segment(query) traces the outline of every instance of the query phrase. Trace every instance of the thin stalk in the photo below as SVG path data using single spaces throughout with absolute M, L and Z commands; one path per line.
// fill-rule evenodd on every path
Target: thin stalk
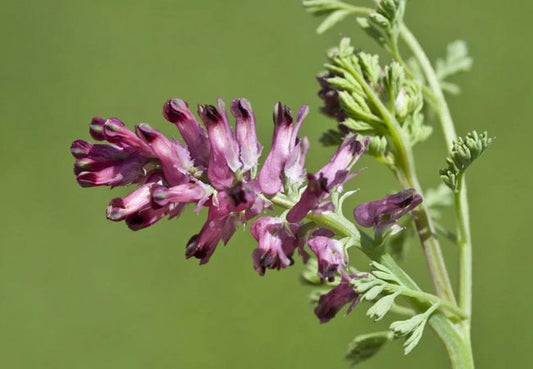
M 462 189 L 465 184 L 463 174 L 458 179 L 457 187 L 455 193 L 455 205 L 458 228 L 457 242 L 459 246 L 460 257 L 459 258 L 459 269 L 461 273 L 459 280 L 459 307 L 468 314 L 471 314 L 472 306 L 472 248 L 470 231 L 469 226 L 469 219 L 468 202 L 466 198 L 466 191 Z M 465 334 L 470 335 L 470 319 L 463 323 Z
M 464 311 L 466 315 L 471 316 L 472 304 L 472 248 L 470 230 L 467 190 L 464 175 L 462 175 L 458 182 L 457 188 L 455 192 L 455 204 L 457 219 L 457 231 L 459 251 L 459 305 Z M 451 151 L 453 142 L 457 137 L 452 117 L 438 79 L 434 69 L 423 49 L 417 40 L 407 27 L 402 26 L 400 35 L 419 62 L 427 80 L 430 88 L 439 103 L 436 112 L 439 118 L 444 135 L 446 144 L 448 151 Z M 462 323 L 463 331 L 469 343 L 470 341 L 470 318 Z

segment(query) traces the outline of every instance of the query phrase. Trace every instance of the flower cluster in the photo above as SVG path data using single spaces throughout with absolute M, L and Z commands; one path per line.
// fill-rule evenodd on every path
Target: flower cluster
M 207 263 L 220 242 L 227 243 L 240 223 L 245 223 L 262 214 L 251 226 L 251 232 L 259 245 L 252 253 L 255 270 L 262 276 L 267 269 L 280 269 L 292 265 L 295 251 L 306 262 L 309 256 L 304 248 L 305 244 L 318 260 L 318 274 L 322 281 L 334 281 L 337 275 L 341 276 L 340 283 L 327 294 L 321 297 L 316 312 L 322 322 L 328 321 L 347 303 L 355 304 L 359 298 L 349 282 L 355 276 L 347 274 L 348 258 L 343 244 L 332 231 L 304 223 L 308 212 L 321 213 L 335 210 L 329 196 L 355 175 L 351 169 L 369 145 L 367 140 L 358 141 L 353 134 L 346 137 L 329 162 L 315 174 L 306 173 L 304 165 L 309 143 L 306 137 L 298 137 L 299 130 L 308 112 L 307 106 L 300 107 L 295 121 L 290 109 L 278 102 L 274 109 L 274 130 L 271 148 L 261 168 L 257 164 L 263 148 L 257 140 L 255 117 L 250 104 L 245 98 L 232 101 L 230 111 L 236 122 L 232 129 L 223 101 L 218 99 L 218 105 L 198 105 L 198 114 L 206 129 L 199 124 L 184 100 L 172 99 L 164 103 L 163 112 L 165 119 L 174 124 L 184 141 L 171 140 L 146 123 L 138 124 L 133 133 L 117 118 L 94 118 L 90 125 L 90 134 L 96 141 L 107 142 L 95 144 L 82 140 L 73 141 L 71 152 L 75 159 L 74 171 L 80 186 L 121 186 L 137 184 L 137 188 L 125 197 L 111 200 L 107 209 L 107 218 L 112 221 L 123 221 L 134 231 L 150 226 L 166 216 L 170 218 L 179 216 L 187 204 L 195 204 L 195 210 L 208 209 L 207 220 L 199 232 L 190 238 L 186 246 L 185 256 L 199 258 L 201 264 Z M 272 199 L 280 194 L 294 200 L 295 204 L 287 213 L 278 217 L 263 214 L 272 209 Z M 413 207 L 403 208 L 402 202 L 393 202 L 401 210 L 385 205 L 382 211 L 393 212 L 391 218 L 398 217 Z M 381 217 L 367 209 L 361 217 Z

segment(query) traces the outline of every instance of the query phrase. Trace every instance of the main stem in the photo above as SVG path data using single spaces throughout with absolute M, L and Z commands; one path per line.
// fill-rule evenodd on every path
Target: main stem
M 457 219 L 457 226 L 459 253 L 459 305 L 464 311 L 466 315 L 470 317 L 472 312 L 472 249 L 470 229 L 467 190 L 464 175 L 458 180 L 458 185 L 455 192 L 455 204 Z M 436 107 L 436 111 L 440 121 L 448 151 L 451 151 L 453 142 L 457 137 L 452 117 L 438 79 L 431 63 L 417 40 L 407 27 L 403 26 L 401 30 L 401 36 L 415 56 L 420 64 L 430 88 L 438 103 Z M 470 318 L 462 322 L 462 329 L 466 340 L 470 343 Z

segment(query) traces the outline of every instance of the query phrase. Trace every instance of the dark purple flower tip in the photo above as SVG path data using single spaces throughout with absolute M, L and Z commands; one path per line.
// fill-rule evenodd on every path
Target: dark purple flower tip
M 109 183 L 101 181 L 98 176 L 97 173 L 89 172 L 83 172 L 78 174 L 76 178 L 78 183 L 81 187 L 92 187 L 97 186 L 106 185 Z
M 106 217 L 108 220 L 115 221 L 120 221 L 124 219 L 127 215 L 128 214 L 124 214 L 125 208 L 126 206 L 124 200 L 121 198 L 115 198 L 110 201 L 106 213 Z
M 70 150 L 72 155 L 77 159 L 88 157 L 90 152 L 94 145 L 84 140 L 78 139 L 80 140 L 75 140 L 72 144 Z
M 236 119 L 240 119 L 247 120 L 251 119 L 253 115 L 253 111 L 250 103 L 247 99 L 243 98 L 239 98 L 241 99 L 236 99 L 232 101 L 231 106 L 231 111 L 233 115 Z
M 106 139 L 109 140 L 110 136 L 112 138 L 118 133 L 119 133 L 124 129 L 126 129 L 125 124 L 117 118 L 111 118 L 104 122 L 103 131 L 104 134 Z
M 110 118 L 104 123 L 103 132 L 105 139 L 109 142 L 117 145 L 122 148 L 132 149 L 147 157 L 153 157 L 153 153 L 147 143 L 137 136 L 125 126 L 123 122 L 116 118 Z
M 288 106 L 284 106 L 281 102 L 277 102 L 274 109 L 273 115 L 273 119 L 274 123 L 276 126 L 285 125 L 291 125 L 293 122 L 292 112 L 290 108 Z
M 163 107 L 163 116 L 169 121 L 175 124 L 186 143 L 196 167 L 205 170 L 208 165 L 210 146 L 206 133 L 202 127 L 201 127 L 192 113 L 189 109 L 187 103 L 180 99 L 175 98 L 167 101 Z
M 187 259 L 188 258 L 195 256 L 200 259 L 202 259 L 206 256 L 205 253 L 205 249 L 202 254 L 202 252 L 197 250 L 198 243 L 200 235 L 198 234 L 194 234 L 189 240 L 186 245 L 185 255 Z
M 221 114 L 215 106 L 206 104 L 207 105 L 203 105 L 199 104 L 198 107 L 198 113 L 204 123 L 205 123 L 206 127 L 223 123 L 223 118 Z
M 366 150 L 369 142 L 367 138 L 362 141 L 358 141 L 355 134 L 351 134 L 346 136 L 342 143 L 334 154 L 331 159 L 317 174 L 322 175 L 328 180 L 328 190 L 338 185 L 342 185 L 354 175 L 349 175 L 351 169 L 361 156 Z
M 100 117 L 94 117 L 91 122 L 90 125 L 90 134 L 94 139 L 98 141 L 102 141 L 105 140 L 104 129 L 104 125 L 106 121 L 104 118 Z
M 412 210 L 422 202 L 422 197 L 416 193 L 414 189 L 407 189 L 398 193 L 388 196 L 381 200 L 378 200 L 365 203 L 358 206 L 354 209 L 354 217 L 359 224 L 364 227 L 379 227 L 393 224 L 400 218 L 407 213 Z
M 166 120 L 172 123 L 176 123 L 193 118 L 191 113 L 186 102 L 180 99 L 175 98 L 173 99 L 167 100 L 163 107 L 163 115 Z
M 326 323 L 336 315 L 345 305 L 350 304 L 346 314 L 350 313 L 360 300 L 360 296 L 355 291 L 350 282 L 347 278 L 343 278 L 340 283 L 326 294 L 320 296 L 318 304 L 314 311 L 321 323 Z
M 74 173 L 77 175 L 83 172 L 93 172 L 101 170 L 108 167 L 113 164 L 106 161 L 100 161 L 89 158 L 80 158 L 75 161 L 74 168 Z
M 151 143 L 161 135 L 159 131 L 156 130 L 147 123 L 140 123 L 142 124 L 138 124 L 135 128 L 138 137 L 139 137 L 146 141 L 146 142 L 150 144 Z
M 136 231 L 149 227 L 169 214 L 170 210 L 166 207 L 156 209 L 150 208 L 146 208 L 132 214 L 126 217 L 125 221 L 127 225 L 131 230 Z M 183 207 L 181 207 L 174 210 L 172 216 L 176 216 L 182 211 Z

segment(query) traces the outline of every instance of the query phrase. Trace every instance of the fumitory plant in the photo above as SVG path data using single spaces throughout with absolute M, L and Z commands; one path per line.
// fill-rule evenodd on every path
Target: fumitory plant
M 318 76 L 319 96 L 323 101 L 321 112 L 337 121 L 321 138 L 323 144 L 338 147 L 332 157 L 314 174 L 305 169 L 306 154 L 311 147 L 308 139 L 299 135 L 309 109 L 305 104 L 295 114 L 280 102 L 274 106 L 272 143 L 260 165 L 263 146 L 256 137 L 256 118 L 249 101 L 243 98 L 233 100 L 228 108 L 221 99 L 215 105 L 198 105 L 196 117 L 185 101 L 177 98 L 168 100 L 162 107 L 165 119 L 176 126 L 182 140 L 170 139 L 146 123 L 138 124 L 132 132 L 117 118 L 92 118 L 90 134 L 98 144 L 76 139 L 70 148 L 75 159 L 74 172 L 80 186 L 134 186 L 129 195 L 111 200 L 107 208 L 107 218 L 112 221 L 124 221 L 131 230 L 140 230 L 164 218 L 178 217 L 189 203 L 197 213 L 207 207 L 207 218 L 203 226 L 185 243 L 185 256 L 207 264 L 220 243 L 228 243 L 240 224 L 248 224 L 258 246 L 252 252 L 253 266 L 260 276 L 268 270 L 291 267 L 298 258 L 304 265 L 302 279 L 318 288 L 313 298 L 316 305 L 314 311 L 320 322 L 327 323 L 345 307 L 347 314 L 358 305 L 366 309 L 369 318 L 378 321 L 390 316 L 392 321 L 381 330 L 357 336 L 349 346 L 347 357 L 354 365 L 374 355 L 386 343 L 402 338 L 405 355 L 416 347 L 428 326 L 435 331 L 447 350 L 452 368 L 474 368 L 470 333 L 472 297 L 472 250 L 465 172 L 493 141 L 486 133 L 473 132 L 458 138 L 445 95 L 456 94 L 461 90 L 449 80 L 454 74 L 469 70 L 472 64 L 463 40 L 450 43 L 445 57 L 432 63 L 404 22 L 406 0 L 379 0 L 373 9 L 335 0 L 305 0 L 302 5 L 313 14 L 324 18 L 316 31 L 323 33 L 344 19 L 351 18 L 391 56 L 389 62 L 353 47 L 349 38 L 343 36 L 338 46 L 328 51 L 323 70 Z M 359 174 L 357 162 L 362 155 L 371 155 L 392 172 L 398 191 L 347 210 L 342 203 L 356 191 L 346 191 L 343 186 Z M 423 191 L 417 178 L 413 146 L 425 141 L 435 130 L 434 120 L 442 130 L 448 153 L 443 155 L 440 187 Z M 425 292 L 396 261 L 403 244 L 414 235 L 418 237 L 434 290 Z M 439 244 L 444 236 L 459 248 L 459 286 L 455 294 Z M 451 231 L 439 224 L 439 208 L 454 203 L 457 230 Z M 349 248 L 360 250 L 369 260 L 369 270 L 359 270 L 350 264 Z M 401 42 L 409 52 L 407 56 L 399 52 Z

